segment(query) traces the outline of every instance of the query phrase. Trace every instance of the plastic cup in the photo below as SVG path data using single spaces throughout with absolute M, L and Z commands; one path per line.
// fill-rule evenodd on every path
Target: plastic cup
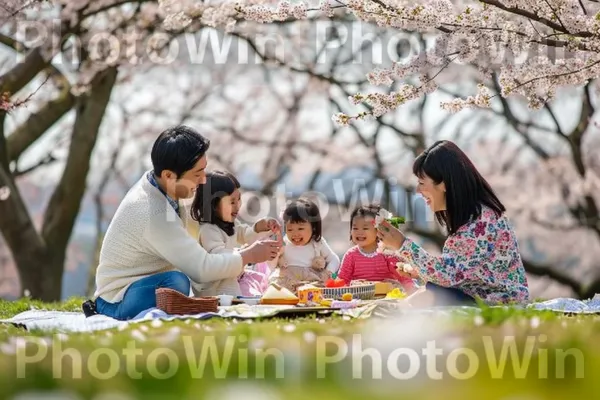
M 225 294 L 217 296 L 219 299 L 219 304 L 222 306 L 230 306 L 232 305 L 233 297 L 235 296 L 229 295 L 223 295 Z

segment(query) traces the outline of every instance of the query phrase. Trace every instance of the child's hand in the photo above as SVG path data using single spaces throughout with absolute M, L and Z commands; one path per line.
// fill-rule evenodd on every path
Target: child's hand
M 316 257 L 315 257 L 312 262 L 312 268 L 316 270 L 321 270 L 325 269 L 326 265 L 326 261 L 324 257 L 320 256 Z
M 273 218 L 268 218 L 266 221 L 267 226 L 267 230 L 269 230 L 275 233 L 277 233 L 281 232 L 281 226 L 277 220 Z
M 277 264 L 276 262 L 277 267 L 281 268 L 285 268 L 287 267 L 287 263 L 286 261 L 284 256 L 283 258 L 284 251 L 284 247 L 281 247 L 279 252 L 278 255 Z
M 399 262 L 396 264 L 397 270 L 397 272 L 402 276 L 408 277 L 414 279 L 418 279 L 419 277 L 418 271 L 414 268 L 408 263 Z
M 277 233 L 281 231 L 281 227 L 279 223 L 276 219 L 272 218 L 264 218 L 256 222 L 255 229 L 257 233 L 270 231 L 274 233 Z

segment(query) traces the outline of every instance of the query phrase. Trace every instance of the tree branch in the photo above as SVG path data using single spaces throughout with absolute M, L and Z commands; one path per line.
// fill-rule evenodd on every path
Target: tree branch
M 65 249 L 71 234 L 86 186 L 86 180 L 89 168 L 91 156 L 108 102 L 117 77 L 117 70 L 114 66 L 97 73 L 92 80 L 90 90 L 77 99 L 76 114 L 69 151 L 63 174 L 50 200 L 44 216 L 42 234 L 49 247 L 57 249 Z M 56 257 L 64 257 L 64 254 L 56 254 Z
M 551 278 L 551 279 L 572 289 L 580 299 L 588 299 L 592 297 L 597 293 L 600 293 L 600 278 L 596 278 L 590 282 L 586 283 L 582 283 L 570 276 L 560 271 L 558 271 L 549 265 L 540 264 L 523 259 L 523 264 L 527 273 L 537 276 L 543 277 L 545 276 Z
M 41 71 L 50 63 L 42 57 L 40 48 L 34 48 L 28 52 L 23 62 L 17 64 L 10 70 L 0 77 L 0 94 L 4 93 L 8 93 L 12 96 L 26 85 Z
M 556 126 L 556 131 L 559 135 L 565 139 L 567 139 L 567 137 L 561 128 L 560 124 L 556 116 L 551 107 L 548 103 L 544 103 L 544 108 L 546 109 L 553 121 Z
M 9 164 L 8 151 L 6 142 L 6 138 L 4 132 L 4 124 L 6 116 L 6 111 L 0 109 L 0 167 L 9 172 Z
M 70 87 L 65 87 L 57 97 L 47 102 L 37 113 L 33 114 L 10 135 L 7 137 L 7 149 L 9 161 L 16 161 L 21 155 L 26 150 L 73 107 L 75 103 L 75 98 L 70 91 Z
M 333 84 L 340 85 L 354 84 L 358 85 L 363 84 L 367 82 L 367 80 L 363 80 L 355 82 L 351 82 L 341 81 L 336 79 L 332 76 L 323 75 L 315 72 L 308 68 L 304 69 L 292 66 L 277 58 L 268 56 L 260 51 L 256 45 L 253 40 L 241 34 L 234 32 L 230 32 L 229 34 L 240 39 L 244 40 L 261 59 L 266 62 L 270 61 L 280 66 L 282 66 L 294 72 L 303 73 L 307 74 L 320 80 L 326 81 Z
M 480 0 L 481 2 L 495 7 L 513 14 L 522 16 L 530 20 L 539 22 L 553 29 L 553 30 L 567 34 L 571 34 L 561 23 L 557 23 L 550 20 L 546 18 L 538 16 L 535 12 L 533 12 L 515 7 L 509 7 L 503 4 L 497 0 Z M 586 37 L 590 37 L 593 35 L 588 32 L 581 32 L 579 33 L 573 33 L 574 36 Z
M 550 157 L 548 153 L 536 143 L 533 141 L 527 131 L 523 129 L 516 117 L 514 115 L 506 98 L 502 96 L 498 96 L 501 103 L 504 116 L 508 122 L 519 135 L 523 138 L 525 142 L 541 159 L 546 160 Z M 493 84 L 495 89 L 497 93 L 501 93 L 501 88 L 497 80 L 496 74 L 494 72 L 492 79 Z
M 23 170 L 16 170 L 12 172 L 12 175 L 16 178 L 27 174 L 35 170 L 40 167 L 52 164 L 57 161 L 59 161 L 54 156 L 52 153 L 48 154 L 33 165 Z

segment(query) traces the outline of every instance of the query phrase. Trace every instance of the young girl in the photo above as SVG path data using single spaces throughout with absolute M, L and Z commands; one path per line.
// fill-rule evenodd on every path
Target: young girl
M 307 199 L 301 198 L 288 205 L 283 213 L 283 219 L 285 231 L 282 250 L 277 263 L 277 267 L 271 276 L 271 282 L 287 288 L 293 292 L 304 283 L 317 281 L 324 282 L 339 269 L 340 259 L 332 250 L 322 236 L 322 222 L 318 206 L 313 202 Z
M 377 230 L 375 226 L 376 217 L 381 209 L 378 205 L 359 206 L 351 213 L 350 228 L 350 239 L 356 245 L 348 250 L 343 258 L 338 278 L 343 279 L 348 286 L 352 280 L 385 281 L 391 281 L 407 293 L 411 293 L 415 288 L 413 280 L 399 273 L 397 264 L 403 260 L 394 255 L 389 255 L 378 250 Z
M 233 252 L 237 248 L 274 233 L 280 232 L 280 224 L 274 219 L 269 218 L 259 220 L 252 226 L 240 223 L 237 218 L 241 205 L 240 183 L 231 173 L 220 171 L 215 171 L 206 174 L 206 183 L 198 186 L 191 209 L 191 217 L 200 223 L 199 234 L 200 244 L 210 253 L 220 253 Z M 195 296 L 212 296 L 224 294 L 236 296 L 242 295 L 255 295 L 261 293 L 242 293 L 239 282 L 246 279 L 255 280 L 259 286 L 264 282 L 265 288 L 268 283 L 268 274 L 260 273 L 247 268 L 245 272 L 237 278 L 232 278 L 207 284 L 199 284 L 192 281 L 192 289 Z

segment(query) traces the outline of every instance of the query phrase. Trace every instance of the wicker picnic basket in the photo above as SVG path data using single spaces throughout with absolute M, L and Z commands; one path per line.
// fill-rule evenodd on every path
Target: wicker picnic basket
M 189 297 L 175 290 L 166 288 L 158 288 L 156 291 L 156 301 L 157 307 L 168 314 L 175 315 L 188 315 L 209 312 L 218 312 L 218 297 Z
M 370 284 L 358 285 L 333 288 L 322 288 L 322 298 L 330 298 L 340 301 L 344 293 L 351 293 L 354 299 L 358 299 L 367 300 L 373 299 L 375 295 L 375 283 Z

